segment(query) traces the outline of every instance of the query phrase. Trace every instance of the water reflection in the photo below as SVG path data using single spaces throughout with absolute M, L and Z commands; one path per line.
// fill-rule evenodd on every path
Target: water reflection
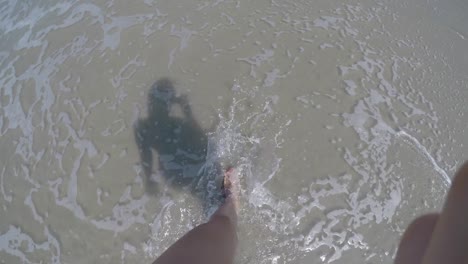
M 191 192 L 202 201 L 206 213 L 213 201 L 219 200 L 220 192 L 217 187 L 216 181 L 220 166 L 211 160 L 207 163 L 208 140 L 207 133 L 203 130 L 194 117 L 187 95 L 177 96 L 171 79 L 163 78 L 154 83 L 148 94 L 148 117 L 137 121 L 135 128 L 135 139 L 140 151 L 141 161 L 146 178 L 146 188 L 149 193 L 156 195 L 162 190 L 162 186 L 158 182 L 158 176 L 162 176 L 163 184 Z M 153 160 L 158 160 L 157 171 L 153 165 Z M 153 157 L 154 153 L 158 157 Z

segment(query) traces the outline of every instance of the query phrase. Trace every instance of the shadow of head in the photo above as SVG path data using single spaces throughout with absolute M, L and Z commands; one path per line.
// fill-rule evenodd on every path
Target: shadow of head
M 201 199 L 204 204 L 208 203 L 209 196 L 217 196 L 221 194 L 214 194 L 213 185 L 219 172 L 219 165 L 215 162 L 207 162 L 208 139 L 206 133 L 195 119 L 188 99 L 185 95 L 177 96 L 171 79 L 163 78 L 154 83 L 148 93 L 148 118 L 138 120 L 135 126 L 135 139 L 140 152 L 141 161 L 145 175 L 147 192 L 155 195 L 162 190 L 161 186 L 164 185 L 190 192 L 195 196 Z

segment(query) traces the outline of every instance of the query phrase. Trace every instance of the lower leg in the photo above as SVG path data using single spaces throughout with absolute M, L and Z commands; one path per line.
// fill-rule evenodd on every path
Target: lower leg
M 186 234 L 162 254 L 153 264 L 181 264 L 185 263 L 202 264 L 232 264 L 237 244 L 237 232 L 236 234 L 237 222 L 238 193 L 237 186 L 238 182 L 231 179 L 230 178 L 234 172 L 230 169 L 225 176 L 225 186 L 228 190 L 226 199 L 220 207 L 213 215 L 208 222 L 197 227 Z
M 394 264 L 406 264 L 421 263 L 425 253 L 428 246 L 435 227 L 439 217 L 437 214 L 430 214 L 421 217 L 412 222 L 405 232 L 402 238 L 395 260 Z

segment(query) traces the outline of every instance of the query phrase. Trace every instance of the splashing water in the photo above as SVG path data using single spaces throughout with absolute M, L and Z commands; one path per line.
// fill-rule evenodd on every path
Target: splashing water
M 466 31 L 455 21 L 464 21 L 463 5 L 447 4 L 441 9 L 436 1 L 403 2 L 399 1 L 279 1 L 146 1 L 131 3 L 122 0 L 29 2 L 9 0 L 0 4 L 0 124 L 0 263 L 131 263 L 150 262 L 186 232 L 206 220 L 219 204 L 221 169 L 230 166 L 238 168 L 242 176 L 241 214 L 239 221 L 240 245 L 238 263 L 391 263 L 399 237 L 410 220 L 418 214 L 438 209 L 460 157 L 466 156 L 465 137 L 466 102 Z M 146 93 L 151 83 L 165 76 L 175 79 L 177 91 L 189 97 L 196 119 L 208 130 L 205 162 L 192 166 L 177 164 L 185 173 L 200 176 L 192 192 L 164 183 L 160 167 L 155 166 L 153 175 L 163 188 L 155 195 L 146 191 L 146 177 L 133 134 L 134 124 L 144 116 Z M 451 15 L 443 19 L 439 16 L 452 9 Z

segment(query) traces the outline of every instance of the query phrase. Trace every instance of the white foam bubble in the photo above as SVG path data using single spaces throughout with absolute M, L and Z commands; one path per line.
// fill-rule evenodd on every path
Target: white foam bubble
M 0 175 L 0 190 L 2 194 L 3 198 L 6 202 L 11 203 L 13 199 L 13 197 L 11 193 L 9 191 L 9 195 L 5 190 L 5 186 L 6 186 L 4 182 L 6 167 L 3 167 L 2 172 Z M 4 209 L 5 209 L 6 205 L 3 205 Z
M 251 67 L 251 74 L 252 78 L 257 76 L 255 69 L 257 67 L 261 65 L 271 59 L 274 55 L 274 50 L 270 49 L 262 49 L 262 53 L 257 54 L 253 56 L 244 58 L 238 58 L 237 61 L 242 61 L 248 63 Z
M 314 20 L 314 26 L 319 28 L 326 29 L 335 29 L 335 30 L 340 28 L 338 24 L 338 23 L 343 21 L 344 20 L 343 18 L 328 16 L 323 16 Z
M 29 259 L 27 252 L 28 253 L 36 251 L 43 251 L 49 255 L 51 255 L 49 263 L 56 264 L 60 263 L 60 249 L 59 244 L 57 239 L 51 235 L 48 228 L 46 227 L 44 232 L 47 238 L 47 241 L 40 243 L 36 243 L 29 235 L 25 233 L 19 228 L 15 226 L 10 225 L 7 231 L 0 235 L 0 250 L 4 251 L 13 256 L 17 257 L 24 263 L 35 263 L 34 259 Z M 23 248 L 25 248 L 24 253 Z
M 356 90 L 357 86 L 354 81 L 350 80 L 344 80 L 344 81 L 346 85 L 345 89 L 348 94 L 352 96 L 355 96 L 356 94 Z
M 265 77 L 263 82 L 263 86 L 268 87 L 274 86 L 276 79 L 283 77 L 284 76 L 280 75 L 279 76 L 280 70 L 276 68 L 271 71 L 266 73 L 266 77 Z
M 122 232 L 126 230 L 133 225 L 137 223 L 143 224 L 146 223 L 146 219 L 143 217 L 146 212 L 145 205 L 150 199 L 149 195 L 144 195 L 138 199 L 132 198 L 130 194 L 131 190 L 131 186 L 128 186 L 120 198 L 119 203 L 112 208 L 112 216 L 107 216 L 101 219 L 91 219 L 89 220 L 96 228 L 111 231 L 115 234 Z
M 433 166 L 436 171 L 441 175 L 444 181 L 447 188 L 451 185 L 451 180 L 447 173 L 440 167 L 434 158 L 429 152 L 424 145 L 421 144 L 418 139 L 406 132 L 402 130 L 401 130 L 396 133 L 396 137 L 400 137 L 404 138 L 407 143 L 416 148 L 417 151 L 423 156 L 428 159 Z

